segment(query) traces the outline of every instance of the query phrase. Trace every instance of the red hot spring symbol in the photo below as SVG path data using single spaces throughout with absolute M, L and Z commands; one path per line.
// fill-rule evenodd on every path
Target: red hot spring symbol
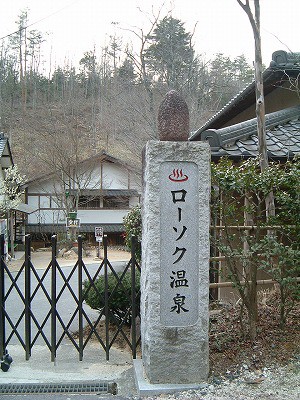
M 188 180 L 188 176 L 183 174 L 182 169 L 174 169 L 172 173 L 172 174 L 169 175 L 169 179 L 174 182 L 183 182 Z

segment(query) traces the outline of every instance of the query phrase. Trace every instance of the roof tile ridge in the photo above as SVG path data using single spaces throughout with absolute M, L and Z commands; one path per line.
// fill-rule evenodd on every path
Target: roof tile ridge
M 248 92 L 255 82 L 256 81 L 253 81 L 249 84 L 248 84 L 242 89 L 233 97 L 219 110 L 215 113 L 199 128 L 194 132 L 192 134 L 189 139 L 190 140 L 197 136 L 199 132 L 204 131 L 207 126 L 208 126 L 224 112 L 237 100 L 240 96 L 242 96 Z
M 201 140 L 203 141 L 207 140 L 211 142 L 211 146 L 214 147 L 228 146 L 230 144 L 234 143 L 238 140 L 245 140 L 253 135 L 253 128 L 257 123 L 256 117 L 249 120 L 245 121 L 226 127 L 219 129 L 209 129 L 201 133 Z M 279 125 L 292 120 L 296 118 L 300 117 L 300 105 L 289 107 L 289 108 L 273 112 L 265 115 L 265 120 L 266 130 L 270 130 Z

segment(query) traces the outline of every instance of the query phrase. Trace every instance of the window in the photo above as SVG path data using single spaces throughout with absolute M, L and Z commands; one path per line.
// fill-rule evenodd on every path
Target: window
M 104 197 L 103 198 L 103 206 L 104 208 L 117 209 L 125 209 L 129 208 L 129 197 L 121 196 L 106 196 Z
M 90 197 L 92 196 L 80 196 L 79 199 L 78 209 L 99 209 L 101 206 L 101 200 L 100 196 Z
M 79 203 L 78 208 L 81 209 L 97 209 L 101 208 L 112 209 L 128 209 L 129 207 L 129 197 L 127 196 L 104 196 L 103 199 L 103 204 L 102 201 L 102 197 L 98 196 L 80 196 L 79 199 Z
M 40 209 L 49 209 L 50 207 L 50 196 L 40 196 Z

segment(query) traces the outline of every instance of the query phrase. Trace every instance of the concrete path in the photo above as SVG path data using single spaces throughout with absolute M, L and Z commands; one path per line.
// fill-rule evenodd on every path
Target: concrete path
M 74 346 L 66 342 L 57 350 L 57 357 L 55 362 L 51 362 L 49 349 L 43 345 L 35 345 L 32 350 L 32 355 L 28 361 L 25 360 L 25 354 L 21 345 L 12 345 L 8 346 L 8 350 L 13 359 L 10 369 L 5 373 L 1 371 L 0 378 L 0 383 L 24 383 L 28 382 L 33 383 L 59 382 L 64 381 L 68 382 L 102 380 L 113 380 L 120 376 L 120 374 L 132 367 L 132 360 L 129 352 L 123 351 L 116 349 L 112 349 L 110 353 L 110 360 L 106 362 L 105 353 L 98 343 L 90 342 L 84 352 L 83 362 L 78 360 L 78 354 Z
M 31 252 L 31 259 L 32 263 L 36 269 L 45 269 L 49 264 L 51 260 L 51 249 L 43 249 Z M 121 250 L 108 249 L 108 258 L 110 262 L 115 261 L 129 261 L 131 256 L 129 252 Z M 15 258 L 7 262 L 7 264 L 11 271 L 17 271 L 22 265 L 24 261 L 24 252 L 15 252 Z M 60 266 L 68 266 L 73 265 L 77 262 L 77 258 L 73 256 L 68 257 L 58 257 L 57 260 Z M 83 260 L 86 265 L 91 264 L 97 262 L 101 263 L 102 259 L 96 258 L 96 250 L 93 250 L 89 256 L 83 257 Z
M 77 352 L 73 345 L 68 342 L 68 339 L 64 339 L 57 351 L 57 358 L 55 363 L 51 362 L 50 353 L 49 349 L 44 345 L 35 345 L 32 350 L 32 356 L 27 362 L 25 359 L 25 352 L 21 345 L 15 344 L 9 345 L 7 350 L 14 360 L 7 372 L 0 371 L 0 384 L 22 384 L 26 385 L 36 383 L 61 383 L 104 382 L 115 382 L 117 385 L 118 395 L 129 397 L 136 394 L 133 372 L 133 365 L 131 354 L 125 350 L 120 350 L 116 348 L 112 348 L 110 352 L 110 360 L 106 362 L 105 353 L 98 342 L 89 342 L 84 351 L 83 361 L 79 361 Z M 49 264 L 51 257 L 51 251 L 32 252 L 32 262 L 36 269 L 43 269 Z M 115 250 L 109 252 L 109 261 L 128 261 L 131 253 Z M 23 263 L 24 259 L 24 253 L 16 253 L 16 259 L 7 263 L 11 271 L 17 271 Z M 69 259 L 59 258 L 58 260 L 60 267 L 74 265 L 76 258 Z M 84 258 L 85 264 L 93 264 L 98 261 L 94 255 Z M 5 395 L 4 399 L 9 399 L 26 397 L 28 399 L 29 395 Z M 92 395 L 77 395 L 81 398 L 87 396 L 90 400 Z M 53 395 L 53 398 L 62 398 L 61 395 Z M 46 398 L 44 394 L 40 398 Z
M 37 345 L 33 348 L 31 357 L 27 362 L 25 359 L 25 354 L 21 345 L 12 345 L 8 347 L 8 351 L 13 359 L 10 369 L 6 372 L 0 371 L 0 385 L 9 383 L 14 384 L 55 383 L 71 383 L 94 382 L 114 382 L 117 384 L 118 392 L 127 395 L 135 393 L 134 378 L 128 380 L 128 373 L 131 374 L 132 366 L 133 365 L 130 353 L 117 349 L 112 349 L 110 353 L 110 360 L 106 361 L 104 351 L 98 343 L 89 343 L 84 352 L 83 362 L 78 360 L 78 354 L 74 347 L 66 341 L 58 349 L 56 362 L 51 362 L 49 349 L 44 346 Z M 122 378 L 125 373 L 126 377 Z

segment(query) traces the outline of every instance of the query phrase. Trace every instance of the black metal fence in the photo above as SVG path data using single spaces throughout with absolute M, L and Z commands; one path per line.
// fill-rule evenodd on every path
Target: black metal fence
M 105 352 L 108 361 L 110 349 L 120 335 L 132 353 L 132 357 L 136 359 L 137 349 L 141 339 L 136 322 L 139 317 L 140 292 L 139 287 L 136 283 L 140 271 L 140 267 L 135 257 L 136 239 L 132 237 L 131 259 L 122 265 L 121 270 L 117 272 L 108 259 L 107 237 L 103 237 L 103 260 L 92 268 L 84 263 L 83 252 L 83 241 L 81 236 L 78 237 L 78 258 L 74 266 L 68 267 L 61 267 L 57 258 L 57 236 L 52 236 L 52 255 L 48 265 L 41 269 L 35 268 L 31 260 L 31 245 L 30 236 L 26 234 L 25 243 L 25 259 L 20 269 L 16 272 L 11 272 L 5 261 L 4 250 L 4 236 L 1 234 L 0 243 L 1 261 L 0 270 L 0 358 L 2 358 L 8 345 L 18 342 L 24 348 L 26 360 L 30 358 L 33 346 L 38 343 L 46 344 L 51 354 L 51 360 L 54 361 L 60 345 L 65 337 L 78 350 L 79 360 L 83 359 L 84 350 L 91 338 L 96 339 Z M 111 306 L 118 293 L 124 286 L 124 280 L 128 278 L 130 273 L 131 283 L 130 294 L 127 290 L 129 306 L 123 312 L 121 318 L 116 318 Z M 103 306 L 91 317 L 91 310 L 84 300 L 87 293 L 92 290 L 96 295 L 101 297 Z M 104 281 L 105 290 L 100 292 L 96 282 L 101 276 Z M 114 275 L 115 286 L 109 288 L 108 279 L 110 274 Z M 110 328 L 112 321 L 116 330 L 112 334 Z M 104 329 L 99 332 L 100 321 Z M 128 320 L 131 325 L 128 330 Z

